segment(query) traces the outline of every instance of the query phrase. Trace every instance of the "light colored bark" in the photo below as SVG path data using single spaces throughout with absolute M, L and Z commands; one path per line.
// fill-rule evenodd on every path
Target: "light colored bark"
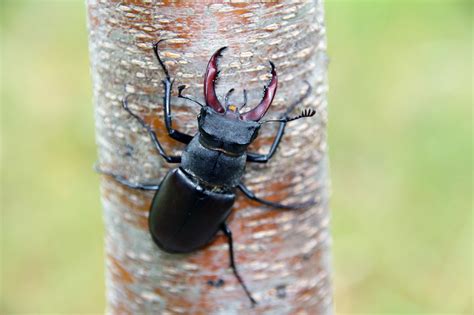
M 147 133 L 121 108 L 121 100 L 128 92 L 142 95 L 131 101 L 131 108 L 152 125 L 168 152 L 178 154 L 184 147 L 167 136 L 163 120 L 161 79 L 165 78 L 152 53 L 152 44 L 162 38 L 172 39 L 162 45 L 162 54 L 175 81 L 173 96 L 177 95 L 176 87 L 182 83 L 188 86 L 186 93 L 202 101 L 202 83 L 206 64 L 213 52 L 221 46 L 229 46 L 220 63 L 221 74 L 216 93 L 221 96 L 231 87 L 236 87 L 235 101 L 241 103 L 243 87 L 249 91 L 249 105 L 256 105 L 260 99 L 263 85 L 267 83 L 270 59 L 276 64 L 279 80 L 277 95 L 267 117 L 275 117 L 304 92 L 306 79 L 313 85 L 313 93 L 302 107 L 313 107 L 318 111 L 315 117 L 290 123 L 279 150 L 269 164 L 262 165 L 248 164 L 244 182 L 262 198 L 289 203 L 316 198 L 320 204 L 307 210 L 280 211 L 259 205 L 239 195 L 228 223 L 233 232 L 238 266 L 249 288 L 259 303 L 254 309 L 250 309 L 248 300 L 228 266 L 229 261 L 226 241 L 220 233 L 207 248 L 189 255 L 171 255 L 160 251 L 150 238 L 147 226 L 148 211 L 153 194 L 128 189 L 107 177 L 102 178 L 101 187 L 106 233 L 107 296 L 109 313 L 118 314 L 332 314 L 329 256 L 328 205 L 326 79 L 327 62 L 322 1 L 288 1 L 261 3 L 238 3 L 212 4 L 181 2 L 88 0 L 91 56 L 99 163 L 102 168 L 141 183 L 159 182 L 171 167 L 154 150 Z M 196 132 L 198 107 L 173 97 L 173 121 L 176 129 L 192 134 Z M 252 151 L 267 152 L 278 124 L 266 124 L 252 147 Z M 226 282 L 219 288 L 208 286 L 207 281 L 220 278 Z

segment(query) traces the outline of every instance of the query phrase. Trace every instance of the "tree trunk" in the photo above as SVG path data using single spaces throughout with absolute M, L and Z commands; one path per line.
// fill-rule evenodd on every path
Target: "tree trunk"
M 154 150 L 148 134 L 120 105 L 124 95 L 132 94 L 130 107 L 156 130 L 159 139 L 169 153 L 180 154 L 184 146 L 169 138 L 164 125 L 162 99 L 164 74 L 153 55 L 152 44 L 162 38 L 170 39 L 161 45 L 162 56 L 175 82 L 172 101 L 174 128 L 189 134 L 196 134 L 198 106 L 177 98 L 177 85 L 188 85 L 184 93 L 202 102 L 203 75 L 210 56 L 220 47 L 229 46 L 220 61 L 221 74 L 216 93 L 221 97 L 232 87 L 236 88 L 235 101 L 240 104 L 242 89 L 248 89 L 249 108 L 260 101 L 262 89 L 269 79 L 269 60 L 274 61 L 279 77 L 279 87 L 274 101 L 266 117 L 276 117 L 305 92 L 307 80 L 313 86 L 312 95 L 292 113 L 297 115 L 302 108 L 311 107 L 317 110 L 316 116 L 289 123 L 281 145 L 268 164 L 248 163 L 243 181 L 260 197 L 284 203 L 296 203 L 315 198 L 319 204 L 309 209 L 292 211 L 276 210 L 251 201 L 239 193 L 228 223 L 233 232 L 236 257 L 239 270 L 258 303 L 253 309 L 230 268 L 226 238 L 220 233 L 209 246 L 192 254 L 178 255 L 164 253 L 151 241 L 147 224 L 148 212 L 153 194 L 129 189 L 106 176 L 102 176 L 101 189 L 106 230 L 106 252 L 108 312 L 119 314 L 332 314 L 329 258 L 327 144 L 326 75 L 327 63 L 322 1 L 288 1 L 261 3 L 228 3 L 224 4 L 160 1 L 110 1 L 88 0 L 91 56 L 99 163 L 102 169 L 122 175 L 131 181 L 141 183 L 158 183 L 173 165 L 167 164 Z M 276 132 L 278 124 L 264 124 L 251 150 L 266 154 Z M 222 285 L 209 285 L 219 279 L 225 280 Z

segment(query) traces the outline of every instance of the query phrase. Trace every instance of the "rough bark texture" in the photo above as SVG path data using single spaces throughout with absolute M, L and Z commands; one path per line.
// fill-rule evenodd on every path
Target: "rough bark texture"
M 147 133 L 121 108 L 121 99 L 128 93 L 140 94 L 131 98 L 131 108 L 153 126 L 168 152 L 179 153 L 184 147 L 167 136 L 163 120 L 161 79 L 165 78 L 152 53 L 152 44 L 162 38 L 172 39 L 162 44 L 162 55 L 175 81 L 172 104 L 174 128 L 192 134 L 196 133 L 198 106 L 176 98 L 178 85 L 187 84 L 186 94 L 202 101 L 202 81 L 208 59 L 218 47 L 229 46 L 220 63 L 221 74 L 216 93 L 221 96 L 231 87 L 236 87 L 235 101 L 241 103 L 243 87 L 249 91 L 249 104 L 255 106 L 260 100 L 263 86 L 269 78 L 269 59 L 275 63 L 280 78 L 278 92 L 267 117 L 275 117 L 305 92 L 305 79 L 313 85 L 313 93 L 295 113 L 303 107 L 313 107 L 318 111 L 315 117 L 290 123 L 279 150 L 270 163 L 261 165 L 248 164 L 244 182 L 261 197 L 285 203 L 291 203 L 317 198 L 319 205 L 307 210 L 279 211 L 252 202 L 239 194 L 229 224 L 234 234 L 236 257 L 240 271 L 259 304 L 253 309 L 230 269 L 226 241 L 220 233 L 206 249 L 187 255 L 171 255 L 158 250 L 150 238 L 147 226 L 148 211 L 153 194 L 128 189 L 107 177 L 102 178 L 101 186 L 106 230 L 107 282 L 108 313 L 120 314 L 332 314 L 329 256 L 327 151 L 326 136 L 327 113 L 326 108 L 326 73 L 327 63 L 322 1 L 288 1 L 261 3 L 194 4 L 181 2 L 88 0 L 91 57 L 100 167 L 141 183 L 157 183 L 172 166 L 156 154 Z M 267 152 L 278 124 L 266 124 L 251 151 Z M 209 286 L 207 281 L 224 279 L 223 287 Z

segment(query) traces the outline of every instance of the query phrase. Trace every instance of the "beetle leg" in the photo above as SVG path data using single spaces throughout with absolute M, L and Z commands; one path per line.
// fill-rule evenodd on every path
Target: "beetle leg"
M 164 103 L 164 117 L 165 123 L 167 130 L 169 136 L 174 139 L 185 144 L 187 144 L 191 141 L 193 137 L 191 136 L 176 130 L 172 128 L 171 107 L 170 103 L 171 97 L 171 91 L 173 82 L 171 81 L 169 73 L 166 67 L 161 59 L 159 55 L 158 48 L 159 43 L 164 40 L 161 40 L 152 46 L 156 57 L 165 74 L 166 79 L 162 81 L 165 89 L 165 93 L 163 101 Z
M 248 198 L 252 200 L 260 203 L 266 205 L 276 208 L 280 209 L 291 210 L 301 209 L 308 208 L 316 204 L 317 204 L 317 202 L 313 200 L 311 201 L 299 204 L 295 204 L 285 205 L 278 203 L 262 199 L 258 197 L 242 183 L 241 182 L 238 186 L 238 187 Z
M 252 307 L 257 304 L 256 300 L 252 297 L 250 292 L 246 286 L 243 280 L 239 274 L 237 270 L 237 269 L 234 257 L 233 242 L 232 233 L 230 229 L 227 225 L 226 223 L 222 223 L 221 228 L 228 241 L 229 254 L 230 258 L 230 266 L 232 269 L 234 274 L 238 281 L 241 285 L 249 299 L 250 299 L 252 306 Z
M 266 154 L 260 154 L 249 152 L 247 154 L 247 161 L 251 162 L 262 163 L 266 163 L 271 159 L 279 145 L 284 134 L 284 133 L 286 126 L 286 122 L 281 122 L 276 136 L 275 137 L 273 142 L 268 153 Z
M 168 163 L 180 163 L 181 161 L 181 156 L 171 156 L 167 155 L 167 154 L 161 145 L 158 139 L 156 134 L 148 124 L 140 117 L 131 111 L 128 105 L 128 97 L 134 94 L 129 94 L 123 99 L 122 104 L 124 109 L 133 117 L 145 128 L 152 139 L 153 144 L 154 144 L 157 151 Z
M 183 133 L 172 128 L 171 108 L 170 101 L 171 95 L 172 82 L 169 81 L 168 77 L 163 83 L 165 87 L 164 106 L 165 111 L 164 116 L 165 123 L 167 130 L 169 136 L 174 139 L 182 143 L 187 144 L 192 140 L 193 136 Z
M 260 154 L 249 152 L 247 154 L 247 161 L 251 162 L 262 163 L 267 163 L 271 159 L 279 145 L 284 134 L 287 122 L 281 122 L 277 133 L 272 144 L 268 153 L 266 154 Z M 293 111 L 296 106 L 302 102 L 311 94 L 312 88 L 308 81 L 304 81 L 307 85 L 307 89 L 304 95 L 300 97 L 297 101 L 291 104 L 285 112 L 280 118 L 287 118 L 289 114 Z
M 96 172 L 97 172 L 104 175 L 110 176 L 116 180 L 118 182 L 123 185 L 133 189 L 146 190 L 151 190 L 155 191 L 159 190 L 160 185 L 143 184 L 137 183 L 133 183 L 129 181 L 124 177 L 120 175 L 114 174 L 110 172 L 102 170 L 96 166 L 94 168 Z

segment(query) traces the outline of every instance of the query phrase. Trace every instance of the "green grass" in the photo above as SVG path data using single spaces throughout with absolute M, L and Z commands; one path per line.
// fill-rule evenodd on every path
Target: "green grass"
M 338 313 L 456 313 L 472 313 L 472 108 L 472 5 L 467 1 L 341 1 L 329 0 L 326 5 L 330 67 L 330 111 L 329 140 L 331 157 L 333 258 L 336 308 Z M 1 229 L 2 269 L 1 313 L 102 313 L 105 306 L 102 210 L 99 202 L 98 177 L 90 170 L 95 158 L 93 114 L 84 6 L 83 1 L 10 1 L 1 3 L 1 74 L 2 100 L 1 124 L 2 140 L 1 189 L 2 223 Z

